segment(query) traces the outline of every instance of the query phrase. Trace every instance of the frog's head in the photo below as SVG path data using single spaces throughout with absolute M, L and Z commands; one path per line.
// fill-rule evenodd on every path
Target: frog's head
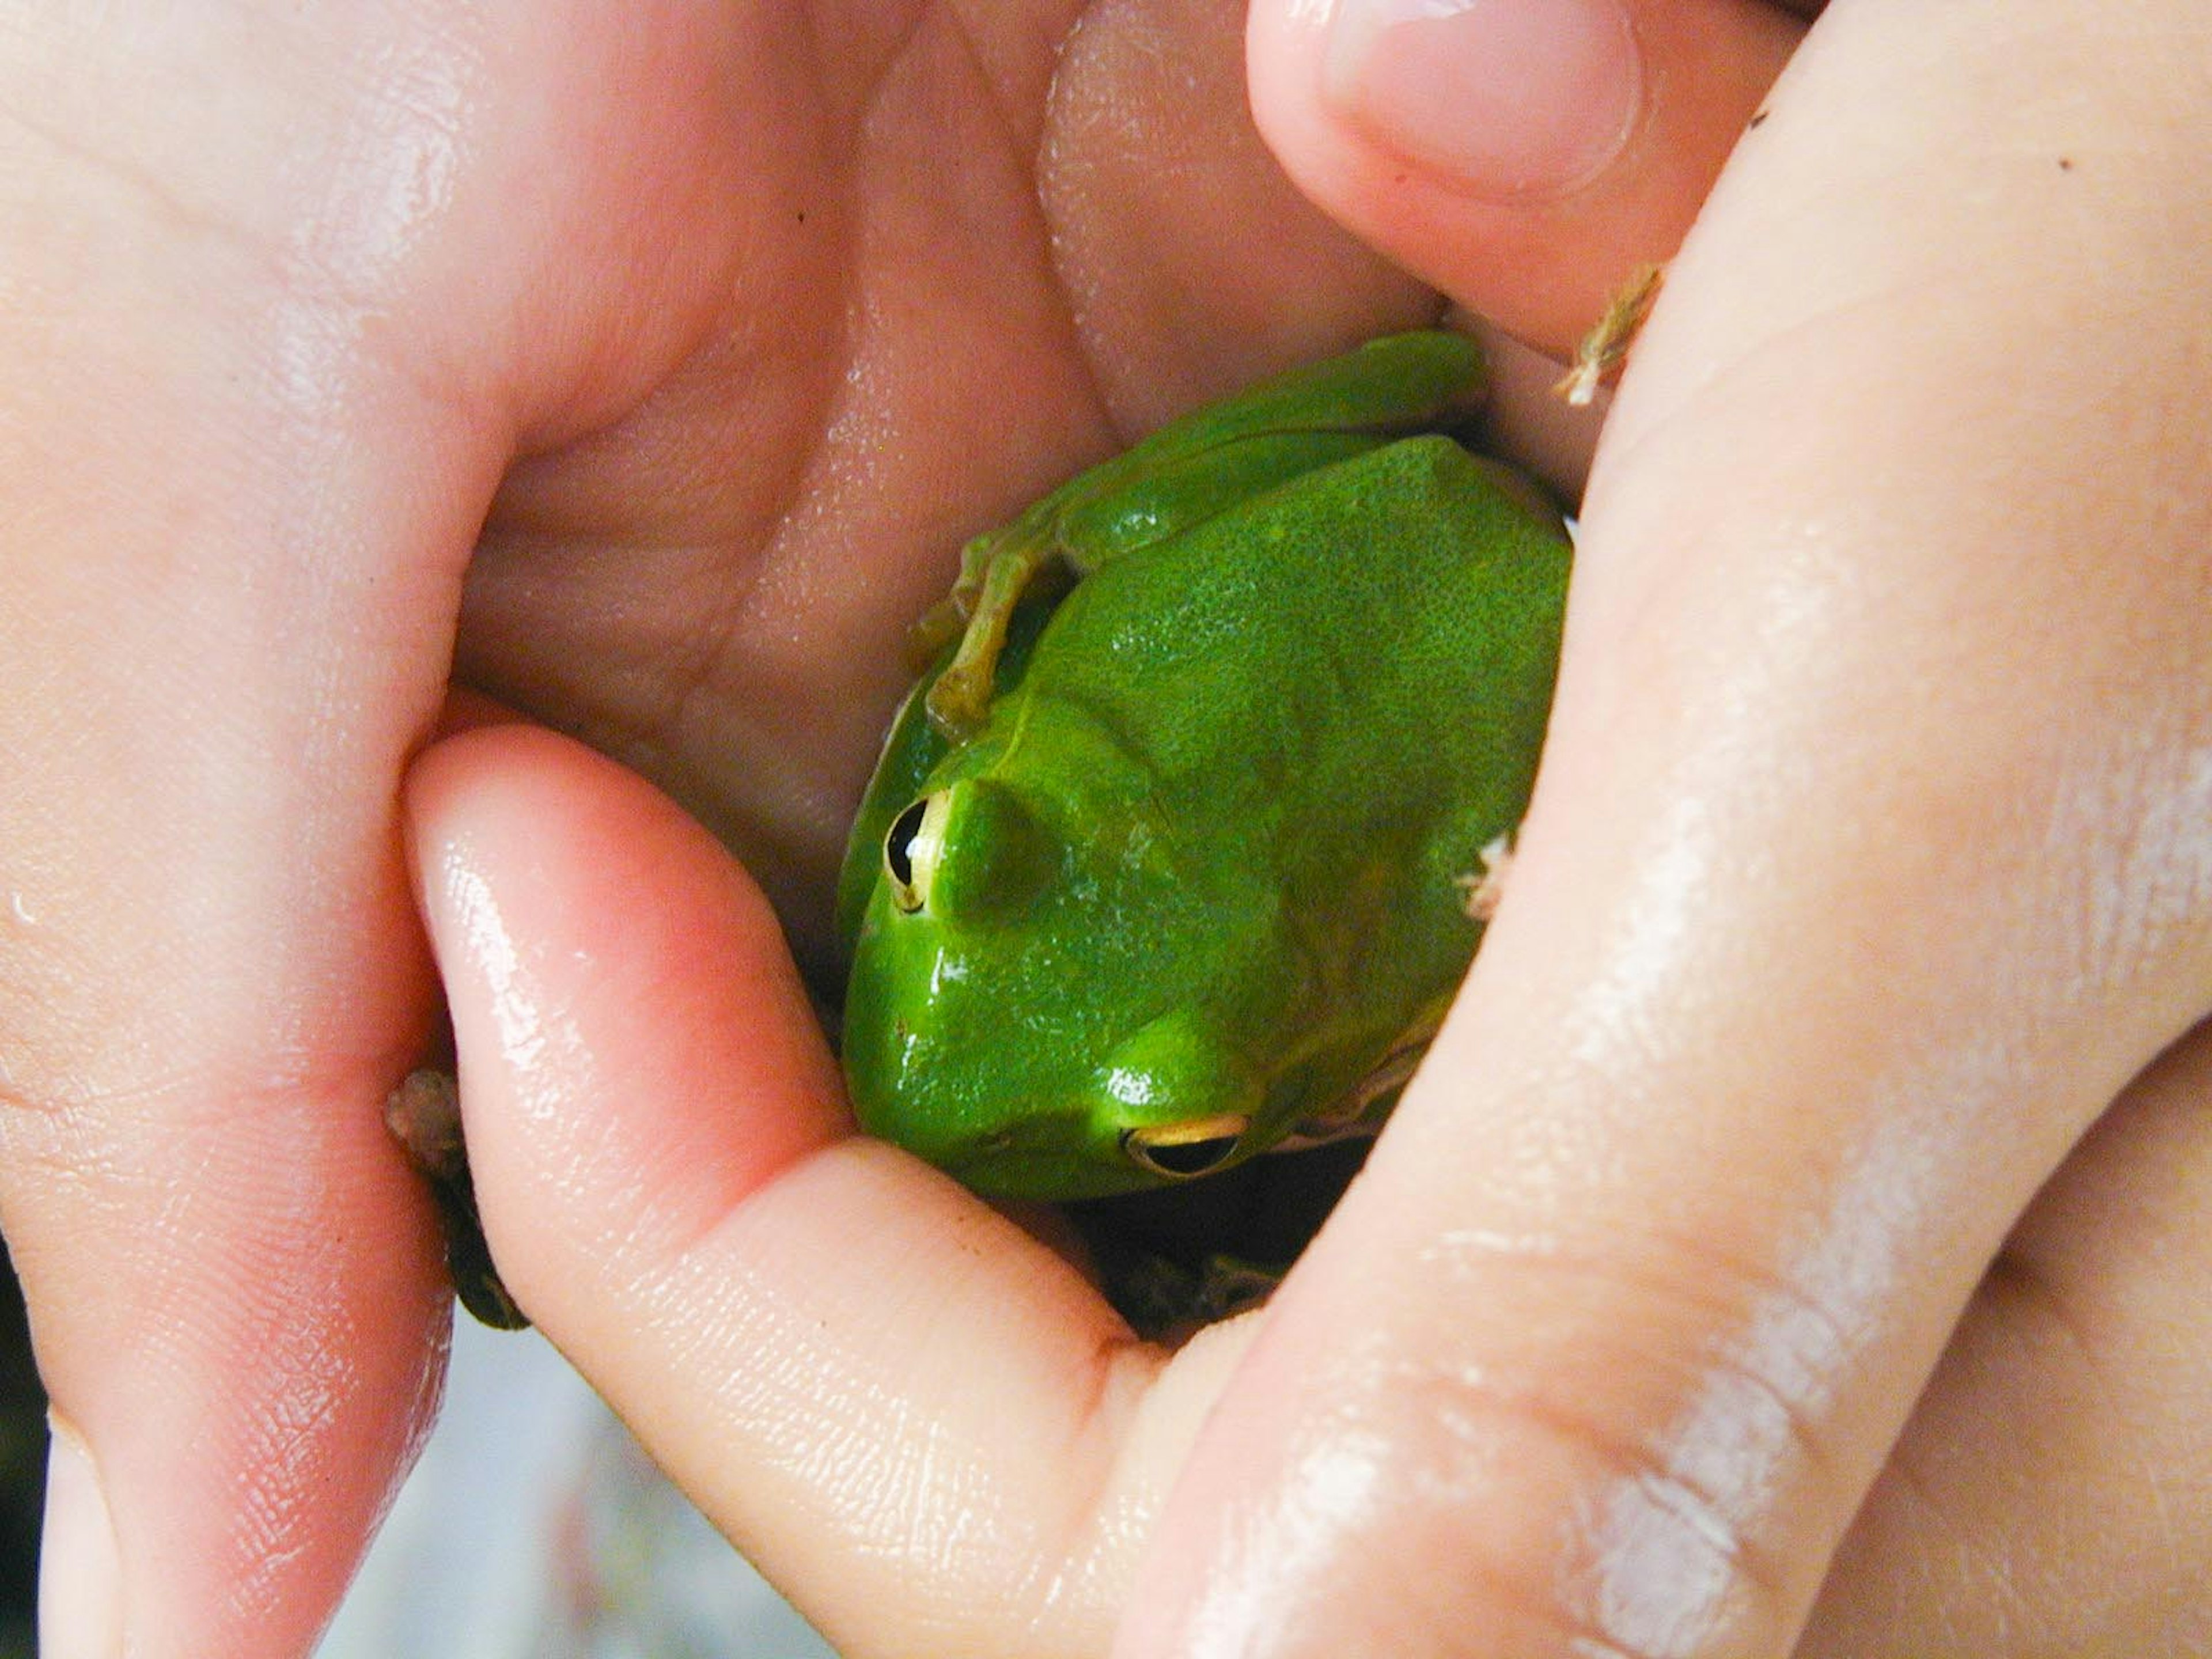
M 969 777 L 929 788 L 897 815 L 884 838 L 881 874 L 860 927 L 842 1030 L 847 1074 L 862 1127 L 913 1151 L 987 1194 L 1059 1200 L 1109 1195 L 1211 1174 L 1253 1152 L 1263 1088 L 1200 994 L 1228 941 L 1216 908 L 1128 816 L 1071 811 L 990 777 Z

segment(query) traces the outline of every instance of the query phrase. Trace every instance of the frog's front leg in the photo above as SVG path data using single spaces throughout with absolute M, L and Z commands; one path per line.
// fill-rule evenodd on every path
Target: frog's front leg
M 991 567 L 1001 553 L 1028 547 L 1030 568 L 1038 568 L 1053 554 L 1054 526 L 1064 489 L 1033 504 L 1008 524 L 973 537 L 962 548 L 960 570 L 951 591 L 921 616 L 908 631 L 907 643 L 909 665 L 917 675 L 933 666 L 945 648 L 964 634 L 977 611 Z
M 1130 450 L 1077 477 L 1000 530 L 975 538 L 963 549 L 962 573 L 951 595 L 918 623 L 912 642 L 920 661 L 933 660 L 957 633 L 960 647 L 927 696 L 930 720 L 949 738 L 972 732 L 987 715 L 1009 618 L 1042 572 L 1058 562 L 1078 579 L 1109 559 L 1164 543 L 1203 520 L 1316 470 L 1436 425 L 1472 395 L 1482 379 L 1482 361 L 1473 343 L 1456 335 L 1430 330 L 1386 337 L 1326 362 L 1292 371 L 1162 428 Z
M 963 573 L 951 594 L 917 625 L 913 643 L 920 648 L 960 634 L 958 648 L 927 696 L 927 712 L 941 732 L 956 738 L 979 727 L 988 710 L 1010 619 L 1024 599 L 1054 568 L 1078 580 L 1108 562 L 1166 542 L 1205 520 L 1303 476 L 1396 440 L 1391 432 L 1325 429 L 1232 434 L 1213 445 L 1152 456 L 1148 468 L 1133 472 L 1121 459 L 1079 478 L 1001 531 L 977 538 L 963 550 Z
M 994 690 L 997 666 L 1014 610 L 1048 563 L 1067 555 L 1052 519 L 1032 524 L 1033 514 L 1025 514 L 1004 533 L 978 539 L 963 550 L 963 571 L 951 594 L 917 624 L 915 643 L 920 647 L 932 630 L 948 639 L 957 628 L 959 643 L 951 659 L 928 690 L 925 702 L 931 721 L 946 736 L 957 738 L 981 726 Z

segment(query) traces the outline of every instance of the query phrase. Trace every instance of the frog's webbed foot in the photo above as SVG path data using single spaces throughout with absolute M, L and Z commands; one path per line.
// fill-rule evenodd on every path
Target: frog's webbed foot
M 1157 1254 L 1140 1254 L 1117 1264 L 1103 1287 L 1109 1302 L 1141 1338 L 1173 1347 L 1203 1327 L 1262 1306 L 1288 1272 L 1288 1262 L 1260 1262 L 1216 1252 L 1194 1265 Z
M 957 589 L 927 610 L 908 630 L 905 645 L 908 668 L 918 676 L 927 672 L 949 647 L 964 633 L 969 617 Z
M 1029 514 L 1012 524 L 974 537 L 962 547 L 959 573 L 951 591 L 927 611 L 908 629 L 906 643 L 909 667 L 919 675 L 934 664 L 948 646 L 964 634 L 975 613 L 990 563 L 1000 545 L 1014 537 L 1028 524 Z
M 1288 1264 L 1258 1262 L 1218 1252 L 1205 1260 L 1200 1270 L 1194 1316 L 1201 1322 L 1208 1323 L 1231 1317 L 1264 1304 L 1288 1273 Z

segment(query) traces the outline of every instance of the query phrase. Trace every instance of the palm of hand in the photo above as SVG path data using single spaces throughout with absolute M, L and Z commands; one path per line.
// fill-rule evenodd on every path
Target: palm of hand
M 421 1203 L 374 1113 L 428 1025 L 435 994 L 396 848 L 397 784 L 445 689 L 458 624 L 465 677 L 585 734 L 676 793 L 762 876 L 812 966 L 828 875 L 876 730 L 902 675 L 897 641 L 951 572 L 951 548 L 1047 482 L 1262 367 L 1414 319 L 1423 293 L 1352 251 L 1293 201 L 1244 130 L 1226 9 L 1136 4 L 977 9 L 531 8 L 522 22 L 446 8 L 240 19 L 194 11 L 186 39 L 46 19 L 12 35 L 0 92 L 27 141 L 0 183 L 39 230 L 0 253 L 15 395 L 9 432 L 64 434 L 3 455 L 29 556 L 0 562 L 0 611 L 25 683 L 68 690 L 0 707 L 17 927 L 0 935 L 8 1237 L 39 1310 L 40 1359 L 63 1419 L 82 1431 L 109 1484 L 134 1605 L 192 1651 L 301 1648 L 341 1583 L 425 1404 L 445 1311 Z M 1655 861 L 1626 843 L 1649 827 L 1683 829 L 1665 780 L 1734 780 L 1743 856 L 1709 860 L 1719 917 L 1660 941 L 1653 998 L 1579 1105 L 1540 1074 L 1546 1112 L 1511 1110 L 1510 1066 L 1436 1066 L 1427 1141 L 1402 1114 L 1351 1241 L 1267 1318 L 1254 1409 L 1301 1400 L 1411 1455 L 1430 1444 L 1360 1354 L 1510 1349 L 1515 1263 L 1479 1299 L 1378 1301 L 1361 1262 L 1413 1261 L 1516 1165 L 1586 1177 L 1560 1215 L 1605 1222 L 1604 1159 L 1666 1146 L 1612 1113 L 1673 1096 L 1715 1109 L 1699 1055 L 1765 1056 L 1772 1073 L 1731 1073 L 1728 1145 L 1756 1130 L 1777 1168 L 1825 1168 L 1766 1107 L 1836 1067 L 1793 1062 L 1767 1029 L 1824 1033 L 1832 986 L 1802 946 L 1822 908 L 1928 922 L 1964 913 L 1903 866 L 1804 855 L 1821 836 L 1881 826 L 1865 802 L 1955 823 L 1992 759 L 2072 726 L 1993 697 L 1993 738 L 1954 720 L 1775 757 L 1768 739 L 1837 728 L 1820 665 L 1895 669 L 1895 623 L 1808 605 L 1753 508 L 1835 538 L 1834 597 L 1864 597 L 1876 554 L 1899 594 L 1946 533 L 1953 566 L 2000 598 L 2019 590 L 2021 526 L 2074 522 L 2097 491 L 1979 524 L 1914 440 L 1987 378 L 1989 320 L 1869 305 L 1865 270 L 1757 216 L 1756 173 L 1704 220 L 1589 513 L 1580 732 L 1549 763 L 1552 851 L 1526 865 L 1521 915 L 1554 917 L 1468 1004 L 1512 1054 L 1515 1030 L 1559 1033 L 1577 987 L 1606 985 L 1609 919 L 1686 913 L 1664 846 Z M 1139 1528 L 1227 1370 L 1221 1343 L 1130 1354 L 1086 1287 L 926 1174 L 862 1148 L 819 1160 L 671 1266 L 645 1225 L 724 1169 L 793 1158 L 835 1095 L 804 1006 L 757 929 L 748 951 L 687 957 L 574 1054 L 575 1076 L 526 1074 L 543 1049 L 503 1048 L 476 994 L 484 1122 L 507 1127 L 509 1242 L 537 1263 L 539 1316 L 620 1377 L 672 1464 L 720 1478 L 737 1534 L 778 1538 L 786 1576 L 910 1636 L 899 1593 L 977 1621 L 1020 1602 L 946 1581 L 941 1540 L 969 1535 L 928 1502 L 908 1506 L 907 1555 L 866 1468 L 823 1489 L 815 1444 L 905 1449 L 896 1495 L 994 1492 L 1013 1580 L 1094 1638 L 1122 1599 Z M 1378 1510 L 1334 1543 L 1340 1571 L 1268 1581 L 1273 1547 L 1249 1565 L 1291 1617 L 1358 1616 L 1377 1586 L 1346 1595 L 1343 1573 L 1405 1571 L 1423 1530 Z M 1861 96 L 1847 76 L 1765 129 L 1770 150 L 1893 159 L 1895 149 L 1832 142 L 1844 116 L 1881 101 L 1937 124 L 1956 100 Z M 1721 1000 L 1679 989 L 1738 982 L 1699 953 L 1748 933 L 1778 947 L 1758 976 L 1760 1043 L 1701 1036 Z M 2002 960 L 2017 977 L 2027 951 L 1929 924 L 1884 958 L 1948 987 Z M 2061 553 L 2039 566 L 2070 635 L 2045 655 L 2107 689 L 2148 683 L 2083 647 L 2105 630 Z M 2120 964 L 2142 1058 L 2202 994 L 2170 988 L 2202 957 Z M 1713 617 L 1838 623 L 1833 649 L 1776 651 L 1746 665 Z M 508 863 L 589 839 L 604 774 L 528 822 Z M 1956 1188 L 1993 1239 L 2026 1197 L 2036 1153 L 2011 1148 L 2011 1189 L 1983 1161 Z M 2075 1073 L 2039 1086 L 2051 1146 L 2117 1086 Z M 635 949 L 635 897 L 532 966 Z M 728 1395 L 779 1310 L 783 1405 Z M 725 1348 L 655 1349 L 684 1319 L 640 1320 L 645 1299 L 722 1319 Z M 2039 381 L 2053 410 L 2094 407 L 2094 352 Z M 2185 685 L 2202 684 L 2186 606 L 2151 605 Z M 1899 1412 L 1926 1355 L 1898 1358 L 1857 1421 Z M 1905 310 L 1936 330 L 1898 370 L 1896 341 L 1858 334 Z M 2044 672 L 2021 680 L 2071 720 L 2106 702 Z M 1982 921 L 2019 916 L 1972 835 Z M 1159 1559 L 1206 1565 L 1200 1497 Z M 1820 880 L 1745 892 L 1771 848 Z M 1920 1534 L 1864 1529 L 1863 1578 Z M 1211 1431 L 1216 1492 L 1231 1492 L 1241 1442 Z M 1711 1298 L 1615 1297 L 1656 1324 Z M 1035 1540 L 1075 1540 L 1067 1574 L 1037 1573 Z M 1790 443 L 1801 408 L 1853 443 Z M 640 1170 L 667 1177 L 638 1216 L 619 1206 Z M 753 1027 L 720 1019 L 667 1036 L 719 995 Z M 1868 536 L 1867 503 L 1888 503 L 1910 534 Z M 1724 1216 L 1701 1163 L 1664 1165 Z M 1948 612 L 1921 661 L 1960 658 Z M 578 1161 L 629 1137 L 596 1187 Z M 964 1434 L 978 1484 L 941 1478 Z M 736 1319 L 730 1285 L 781 1291 Z M 1099 1532 L 1069 1526 L 1067 1504 L 1097 1498 Z
M 3 185 L 26 234 L 0 260 L 10 307 L 12 419 L 52 438 L 5 458 L 24 556 L 7 562 L 10 659 L 29 682 L 69 687 L 70 721 L 29 698 L 0 710 L 0 744 L 19 769 L 0 817 L 21 928 L 1 941 L 8 1221 L 58 1412 L 92 1448 L 125 1531 L 201 1541 L 139 1570 L 144 1606 L 188 1608 L 174 1639 L 196 1651 L 278 1651 L 305 1644 L 414 1443 L 449 1306 L 422 1194 L 384 1135 L 376 1105 L 424 1042 L 437 993 L 399 861 L 397 787 L 459 661 L 462 677 L 636 763 L 729 839 L 760 873 L 815 967 L 838 835 L 902 672 L 899 634 L 947 579 L 958 538 L 1134 428 L 1280 362 L 1420 314 L 1427 301 L 1294 202 L 1242 125 L 1234 20 L 1224 9 L 877 7 L 838 18 L 783 8 L 567 7 L 216 12 L 28 15 L 0 64 L 0 104 L 19 118 Z M 247 1504 L 265 1521 L 244 1532 L 186 1522 Z
M 1245 119 L 1234 16 L 1219 8 L 1060 5 L 959 15 L 919 6 L 794 94 L 784 58 L 744 63 L 732 100 L 752 124 L 728 141 L 741 165 L 665 234 L 713 243 L 715 273 L 684 325 L 680 362 L 618 422 L 525 459 L 507 478 L 479 547 L 462 616 L 461 674 L 525 710 L 583 735 L 653 777 L 734 847 L 776 902 L 805 964 L 823 967 L 828 892 L 842 836 L 887 709 L 904 680 L 903 629 L 945 586 L 957 544 L 1091 459 L 1201 398 L 1360 333 L 1419 319 L 1427 293 L 1363 252 L 1293 195 Z M 1160 155 L 1204 155 L 1202 167 L 1161 165 Z

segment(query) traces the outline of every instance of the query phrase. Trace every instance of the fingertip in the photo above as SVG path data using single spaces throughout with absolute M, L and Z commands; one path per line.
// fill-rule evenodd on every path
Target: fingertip
M 708 832 L 671 799 L 633 773 L 580 744 L 480 700 L 461 708 L 456 725 L 419 757 L 404 781 L 404 807 L 415 881 L 441 955 L 483 975 L 511 942 L 465 931 L 472 902 L 538 905 L 525 915 L 533 936 L 571 939 L 595 924 L 605 928 L 589 954 L 612 963 L 627 951 L 637 964 L 655 965 L 659 953 L 702 949 L 732 951 L 750 969 L 773 965 L 781 927 L 763 894 Z M 805 997 L 794 976 L 773 973 L 758 988 L 766 998 Z
M 961 1652 L 994 1653 L 1012 1607 L 1030 1610 L 1018 1640 L 1076 1650 L 1097 1636 L 1133 1533 L 1126 1515 L 1151 1506 L 1182 1415 L 1139 1406 L 1158 1364 L 1066 1261 L 934 1170 L 852 1131 L 837 1075 L 766 905 L 734 862 L 672 804 L 614 763 L 545 732 L 499 726 L 463 733 L 425 752 L 407 794 L 425 908 L 452 1006 L 476 1194 L 504 1277 L 535 1322 L 605 1396 L 701 1508 L 836 1638 L 890 1652 L 927 1628 Z M 1063 1584 L 1048 1577 L 1060 1550 L 1075 1558 Z M 1131 1418 L 1137 1452 L 1115 1455 Z
M 1248 29 L 1248 66 L 1255 119 L 1288 173 L 1323 210 L 1423 279 L 1534 344 L 1564 356 L 1635 266 L 1671 255 L 1735 143 L 1795 46 L 1803 25 L 1757 0 L 1700 0 L 1664 7 L 1637 0 L 1478 0 L 1445 8 L 1398 0 L 1255 0 Z
M 484 1221 L 510 1285 L 535 1315 L 534 1288 L 572 1284 L 711 1227 L 747 1193 L 845 1128 L 842 1087 L 771 908 L 720 845 L 667 798 L 616 763 L 541 727 L 505 724 L 474 727 L 432 746 L 416 763 L 405 792 L 414 870 L 454 1024 L 471 1158 Z M 539 1199 L 550 1188 L 574 1201 L 558 1218 Z
M 1340 0 L 1321 35 L 1319 100 L 1332 116 L 1370 143 L 1450 181 L 1470 198 L 1496 202 L 1557 198 L 1583 187 L 1620 155 L 1648 96 L 1642 51 L 1624 0 L 1484 0 L 1474 4 L 1439 8 L 1419 0 Z
M 286 1141 L 177 1124 L 155 1152 L 125 1145 L 109 1152 L 94 1206 L 75 1204 L 76 1193 L 21 1194 L 8 1219 L 50 1401 L 46 1492 L 39 1559 L 40 1651 L 61 1656 L 220 1652 L 249 1659 L 307 1652 L 330 1615 L 434 1419 L 451 1309 L 426 1210 L 397 1156 L 370 1168 L 359 1140 L 383 1133 L 367 1097 L 318 1099 Z M 103 1227 L 118 1200 L 152 1210 L 156 1192 L 163 1209 L 155 1225 Z

